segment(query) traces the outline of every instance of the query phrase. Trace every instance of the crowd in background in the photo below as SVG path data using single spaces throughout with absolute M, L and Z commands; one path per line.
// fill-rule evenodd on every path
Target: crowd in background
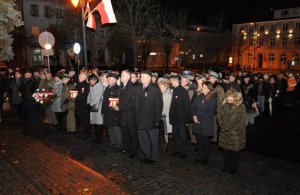
M 172 155 L 182 158 L 187 158 L 189 142 L 194 145 L 198 154 L 195 160 L 203 165 L 207 164 L 209 159 L 211 142 L 216 142 L 223 151 L 223 157 L 224 171 L 234 174 L 237 170 L 240 151 L 244 149 L 246 141 L 246 125 L 254 125 L 255 117 L 274 117 L 279 116 L 284 106 L 294 106 L 299 104 L 300 96 L 299 80 L 291 73 L 287 74 L 281 73 L 276 75 L 259 73 L 251 74 L 240 71 L 236 73 L 223 74 L 212 71 L 201 74 L 185 71 L 181 74 L 172 73 L 161 76 L 148 70 L 131 72 L 127 70 L 119 71 L 100 71 L 96 68 L 88 70 L 83 68 L 78 75 L 74 68 L 69 70 L 61 69 L 54 75 L 46 69 L 34 71 L 30 69 L 23 71 L 9 68 L 8 71 L 0 69 L 0 117 L 3 121 L 2 105 L 7 100 L 22 121 L 32 123 L 40 121 L 49 125 L 53 125 L 62 131 L 71 133 L 81 132 L 81 139 L 89 139 L 93 137 L 95 142 L 102 144 L 104 137 L 104 131 L 108 132 L 110 144 L 118 152 L 126 154 L 131 158 L 135 158 L 140 148 L 145 157 L 142 162 L 149 164 L 158 161 L 160 151 L 170 150 L 170 137 L 174 142 Z M 37 89 L 49 91 L 55 95 L 50 105 L 46 107 L 42 107 L 34 101 L 32 95 Z M 77 91 L 77 97 L 71 97 L 71 91 Z M 116 100 L 116 104 L 111 100 Z

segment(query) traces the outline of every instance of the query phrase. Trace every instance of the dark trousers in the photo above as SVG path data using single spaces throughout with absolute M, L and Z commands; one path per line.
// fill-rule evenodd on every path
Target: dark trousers
M 79 120 L 79 124 L 82 129 L 83 138 L 84 137 L 90 137 L 91 135 L 90 120 L 90 114 L 88 111 L 87 113 L 81 112 L 83 113 L 78 113 L 78 117 L 77 119 Z
M 125 126 L 121 126 L 121 130 L 122 140 L 123 149 L 127 152 L 128 152 L 132 155 L 136 155 L 138 151 L 138 136 L 137 129 L 134 127 Z
M 103 141 L 103 137 L 102 139 L 103 133 L 103 125 L 99 125 L 95 124 L 95 142 L 98 143 L 102 143 Z
M 24 112 L 24 119 L 28 122 L 32 122 L 36 121 L 37 117 L 36 118 L 36 113 L 34 103 L 30 100 L 24 100 L 23 104 Z
M 210 141 L 210 137 L 209 136 L 197 135 L 197 141 L 198 151 L 200 159 L 201 160 L 207 162 L 209 157 L 211 145 Z
M 61 130 L 65 129 L 64 128 L 64 122 L 65 112 L 55 112 L 56 118 L 57 118 L 58 128 Z
M 187 140 L 186 129 L 185 124 L 181 124 L 179 125 L 173 125 L 172 127 L 172 131 L 175 144 L 176 150 L 175 152 L 180 152 L 183 156 L 187 155 Z
M 25 119 L 24 118 L 24 112 L 22 104 L 14 104 L 14 106 L 17 112 L 20 119 L 21 120 Z
M 138 130 L 139 144 L 140 142 L 141 149 L 147 159 L 149 159 L 153 161 L 157 161 L 158 159 L 158 145 L 159 129 L 149 129 L 145 130 Z
M 223 149 L 223 160 L 224 168 L 230 172 L 231 173 L 235 173 L 237 171 L 239 158 L 240 154 L 240 151 L 236 151 Z

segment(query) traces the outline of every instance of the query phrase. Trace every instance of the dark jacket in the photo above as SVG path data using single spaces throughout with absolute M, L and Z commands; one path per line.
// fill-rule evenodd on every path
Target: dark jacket
M 188 93 L 186 89 L 184 89 L 180 84 L 179 86 L 173 89 L 172 99 L 171 102 L 169 116 L 170 120 L 170 124 L 175 125 L 179 125 L 189 123 L 190 119 L 190 98 Z
M 6 80 L 3 74 L 2 76 L 0 73 L 0 103 L 3 103 L 4 99 L 3 97 L 6 92 L 7 94 L 7 89 Z
M 241 92 L 241 89 L 239 84 L 235 81 L 227 83 L 224 85 L 225 92 L 230 89 L 234 89 L 239 92 Z
M 78 82 L 76 86 L 76 90 L 78 91 L 78 94 L 75 100 L 75 112 L 80 115 L 87 114 L 89 115 L 89 108 L 87 104 L 87 99 L 89 92 L 90 86 L 88 82 L 84 81 L 82 82 Z
M 219 135 L 219 146 L 222 148 L 229 150 L 238 151 L 244 149 L 246 141 L 246 130 L 245 121 L 246 115 L 245 106 L 242 104 L 237 105 L 226 103 L 221 107 L 221 109 L 217 116 L 217 121 L 221 128 Z
M 128 82 L 125 87 L 122 85 L 121 84 L 119 95 L 119 104 L 118 119 L 120 126 L 132 126 L 130 127 L 136 126 L 136 124 L 135 117 L 136 119 L 135 113 L 135 109 L 136 87 L 135 87 L 130 83 L 132 82 Z
M 19 95 L 21 87 L 22 87 L 23 83 L 23 78 L 18 78 L 20 79 L 15 78 L 12 82 L 10 86 L 10 89 L 12 93 L 11 94 L 11 100 L 13 104 L 21 104 L 22 102 L 22 98 L 23 100 L 22 96 Z
M 137 128 L 138 130 L 153 129 L 158 128 L 162 113 L 163 107 L 163 103 L 162 94 L 159 88 L 153 84 L 149 84 L 145 89 L 143 89 L 143 85 L 137 88 L 136 101 L 136 108 Z
M 109 107 L 109 98 L 115 98 L 119 97 L 119 87 L 116 83 L 115 85 L 106 87 L 103 96 L 102 110 L 103 118 L 103 125 L 108 126 L 116 126 L 118 125 L 117 116 L 118 113 L 113 108 Z
M 209 136 L 213 136 L 214 134 L 214 114 L 216 110 L 217 106 L 217 99 L 214 94 L 210 93 L 206 97 L 202 94 L 196 97 L 191 106 L 191 110 L 192 116 L 197 116 L 197 120 L 201 123 L 193 123 L 193 132 L 198 135 Z
M 35 91 L 35 89 L 34 82 L 32 78 L 28 78 L 26 79 L 25 77 L 23 84 L 20 88 L 20 92 L 21 92 L 23 99 L 24 100 L 33 100 L 32 95 Z
M 267 95 L 268 85 L 269 83 L 263 80 L 258 80 L 255 85 L 257 95 L 265 96 Z
M 247 110 L 251 110 L 252 108 L 252 103 L 256 101 L 257 101 L 257 96 L 256 91 L 254 85 L 255 84 L 248 82 L 250 83 L 243 83 L 241 87 L 242 91 L 243 99 L 245 106 Z

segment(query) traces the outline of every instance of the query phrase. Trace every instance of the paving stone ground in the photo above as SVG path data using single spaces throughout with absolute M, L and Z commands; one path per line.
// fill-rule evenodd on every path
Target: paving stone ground
M 196 154 L 191 148 L 187 159 L 182 159 L 171 155 L 171 149 L 166 153 L 161 153 L 159 162 L 152 165 L 146 165 L 139 162 L 143 159 L 142 154 L 131 160 L 128 155 L 114 152 L 107 140 L 101 145 L 94 144 L 91 140 L 81 140 L 79 134 L 72 135 L 59 131 L 53 127 L 41 124 L 32 124 L 25 126 L 11 117 L 5 122 L 0 125 L 0 139 L 1 149 L 0 162 L 1 166 L 0 173 L 1 179 L 0 194 L 10 194 L 9 190 L 14 190 L 15 194 L 80 194 L 80 190 L 86 189 L 94 194 L 218 194 L 300 194 L 300 164 L 280 160 L 247 152 L 242 152 L 238 173 L 234 175 L 227 174 L 221 171 L 222 167 L 222 155 L 217 146 L 213 145 L 209 164 L 205 166 L 193 162 Z M 10 182 L 14 177 L 18 187 L 14 187 Z

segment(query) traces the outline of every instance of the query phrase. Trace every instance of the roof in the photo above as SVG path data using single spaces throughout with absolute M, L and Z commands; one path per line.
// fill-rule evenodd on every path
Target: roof
M 268 21 L 275 20 L 274 17 L 274 10 L 278 10 L 292 8 L 300 7 L 300 1 L 298 0 L 266 0 L 259 3 L 258 3 L 256 7 L 247 13 L 236 21 L 235 20 L 235 24 L 253 22 Z

